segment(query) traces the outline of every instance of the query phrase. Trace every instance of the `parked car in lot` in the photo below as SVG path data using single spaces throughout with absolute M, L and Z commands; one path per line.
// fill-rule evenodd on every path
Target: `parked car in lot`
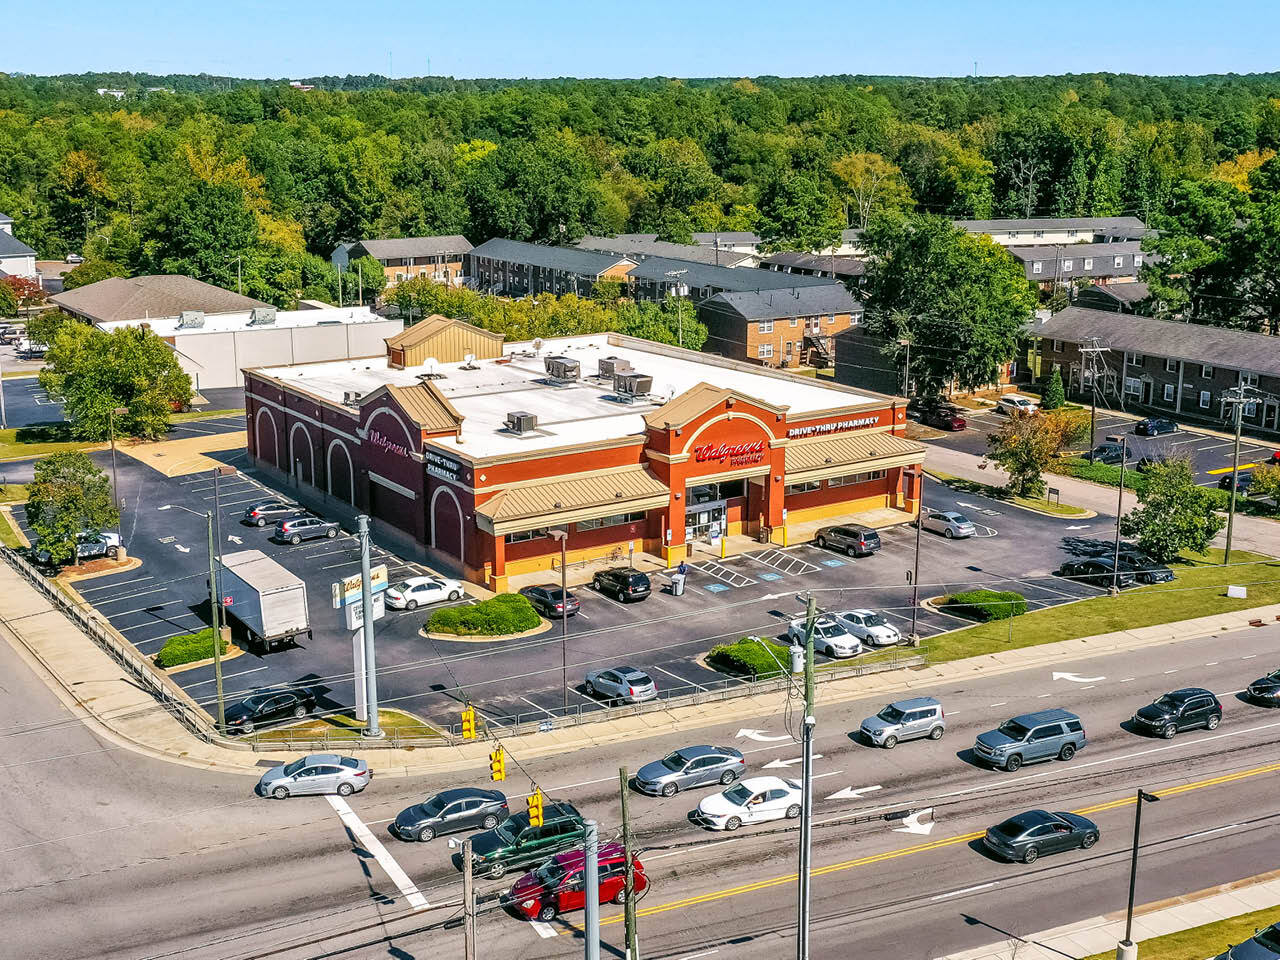
M 928 426 L 947 431 L 961 431 L 966 428 L 967 422 L 953 406 L 939 405 L 926 410 L 921 417 L 921 422 Z
M 1262 930 L 1257 931 L 1254 936 L 1238 944 L 1230 946 L 1228 950 L 1216 956 L 1213 960 L 1280 960 L 1280 921 Z
M 616 567 L 597 572 L 592 578 L 592 588 L 598 592 L 612 596 L 619 602 L 639 601 L 648 597 L 651 591 L 650 579 L 646 574 L 632 567 Z
M 426 842 L 441 834 L 480 829 L 491 830 L 509 817 L 508 798 L 499 791 L 474 788 L 456 788 L 442 791 L 421 803 L 413 805 L 400 812 L 392 823 L 391 831 L 402 840 Z
M 923 521 L 923 529 L 940 534 L 949 539 L 956 538 L 968 538 L 976 535 L 976 526 L 964 515 L 955 511 L 946 511 L 940 512 L 934 511 L 925 513 Z
M 316 708 L 316 696 L 312 690 L 302 687 L 290 689 L 264 689 L 255 691 L 239 702 L 229 706 L 225 709 L 226 729 L 227 734 L 251 734 L 257 729 L 279 721 L 303 718 Z
M 1146 472 L 1154 468 L 1165 464 L 1169 459 L 1166 455 L 1157 453 L 1145 455 L 1138 459 L 1134 468 L 1141 472 Z
M 585 909 L 585 853 L 579 849 L 556 855 L 519 879 L 504 897 L 506 903 L 527 919 L 549 922 L 560 914 Z M 598 850 L 599 903 L 625 903 L 625 850 L 620 843 L 608 843 Z M 634 896 L 641 896 L 647 891 L 648 883 L 642 862 L 633 854 L 631 859 Z
M 114 560 L 118 557 L 122 539 L 118 533 L 107 531 L 96 533 L 85 531 L 76 536 L 76 562 L 85 562 L 106 557 Z M 53 562 L 50 553 L 37 545 L 35 557 L 38 564 L 49 567 Z
M 1119 556 L 1121 570 L 1132 573 L 1137 581 L 1144 584 L 1170 582 L 1175 579 L 1173 571 L 1166 565 L 1158 563 L 1137 548 L 1122 546 Z
M 679 790 L 719 783 L 726 786 L 731 784 L 745 772 L 746 766 L 743 754 L 735 748 L 702 745 L 679 748 L 660 760 L 645 764 L 637 771 L 634 782 L 637 789 L 651 795 L 674 796 Z
M 565 802 L 544 805 L 542 826 L 530 826 L 528 812 L 516 813 L 492 829 L 471 837 L 471 851 L 474 871 L 496 879 L 504 875 L 508 869 L 537 863 L 558 853 L 580 846 L 583 840 L 583 817 L 572 804 Z
M 242 519 L 243 523 L 261 528 L 266 526 L 269 522 L 274 525 L 279 519 L 302 515 L 306 513 L 299 506 L 280 499 L 263 500 L 246 507 Z
M 888 705 L 875 715 L 864 720 L 860 726 L 861 735 L 872 744 L 887 749 L 893 749 L 899 742 L 926 737 L 935 741 L 941 739 L 945 732 L 945 714 L 940 702 L 931 697 L 918 697 L 895 702 Z
M 1114 580 L 1118 588 L 1132 587 L 1136 582 L 1135 574 L 1122 563 L 1117 575 L 1113 557 L 1100 556 L 1095 557 L 1067 561 L 1062 564 L 1059 572 L 1062 577 L 1104 588 L 1109 588 Z
M 266 771 L 259 780 L 256 791 L 260 796 L 282 799 L 295 795 L 335 793 L 343 797 L 365 789 L 373 776 L 364 760 L 333 754 L 311 754 L 287 764 L 276 766 Z
M 385 595 L 385 605 L 394 609 L 414 610 L 419 606 L 445 601 L 458 601 L 465 595 L 461 581 L 431 576 L 420 576 L 403 580 L 387 588 Z
M 522 587 L 518 592 L 529 600 L 537 612 L 548 618 L 558 618 L 562 616 L 574 617 L 579 611 L 581 606 L 580 600 L 571 591 L 566 594 L 562 593 L 561 587 L 548 585 L 537 585 Z
M 1178 425 L 1172 420 L 1165 418 L 1152 417 L 1141 420 L 1135 424 L 1134 433 L 1143 436 L 1157 436 L 1167 433 L 1176 433 L 1179 429 Z
M 897 628 L 888 623 L 884 615 L 868 609 L 856 609 L 835 614 L 835 619 L 854 636 L 864 643 L 874 646 L 886 646 L 898 644 L 901 640 L 901 635 Z
M 983 842 L 986 848 L 1003 859 L 1013 862 L 1033 863 L 1042 855 L 1077 849 L 1091 849 L 1098 841 L 1101 835 L 1097 825 L 1083 816 L 1067 812 L 1052 812 L 1036 809 L 1019 814 L 987 830 Z
M 1125 459 L 1126 447 L 1118 442 L 1107 441 L 1096 445 L 1087 457 L 1091 462 L 1109 465 L 1118 465 Z
M 692 816 L 695 821 L 712 829 L 732 831 L 746 824 L 798 818 L 801 812 L 802 793 L 800 781 L 770 776 L 765 776 L 743 780 L 720 793 L 704 798 Z
M 1222 715 L 1222 705 L 1216 696 L 1205 688 L 1190 687 L 1172 691 L 1160 697 L 1152 703 L 1139 709 L 1132 717 L 1136 729 L 1171 740 L 1179 731 L 1201 727 L 1212 730 L 1219 725 Z
M 296 545 L 305 540 L 321 538 L 336 538 L 341 528 L 337 522 L 328 521 L 312 516 L 296 516 L 277 521 L 274 536 L 277 541 Z
M 830 548 L 843 551 L 850 556 L 868 556 L 880 550 L 882 545 L 879 533 L 872 528 L 854 524 L 847 524 L 825 527 L 818 530 L 815 539 L 815 544 L 820 548 Z
M 1252 471 L 1238 471 L 1235 475 L 1235 492 L 1247 496 L 1250 491 L 1253 481 Z M 1232 490 L 1232 473 L 1227 473 L 1220 477 L 1218 484 L 1220 490 Z
M 588 695 L 620 700 L 626 703 L 638 703 L 654 699 L 658 696 L 655 684 L 650 676 L 637 668 L 625 666 L 587 672 L 585 682 L 585 688 Z
M 1051 759 L 1070 760 L 1087 742 L 1083 723 L 1079 717 L 1065 710 L 1056 708 L 1017 716 L 1006 721 L 996 729 L 979 735 L 975 743 L 974 752 L 976 759 L 987 765 L 1013 772 L 1025 763 Z
M 835 617 L 824 614 L 815 618 L 813 638 L 815 649 L 831 658 L 855 656 L 863 651 L 860 639 L 852 633 L 851 629 Z M 792 644 L 804 644 L 807 625 L 807 618 L 799 618 L 791 621 L 788 627 L 788 638 Z
M 1038 407 L 1036 402 L 1026 397 L 1016 394 L 1007 394 L 998 398 L 996 402 L 996 409 L 1006 414 L 1019 413 L 1027 413 L 1035 411 Z
M 1257 703 L 1269 706 L 1280 706 L 1280 668 L 1252 682 L 1248 687 L 1246 692 L 1249 699 Z

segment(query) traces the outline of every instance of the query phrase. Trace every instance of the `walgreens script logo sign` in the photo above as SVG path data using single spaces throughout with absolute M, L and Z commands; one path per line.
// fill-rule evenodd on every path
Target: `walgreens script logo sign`
M 721 443 L 701 445 L 694 448 L 694 460 L 699 463 L 710 462 L 726 462 L 732 466 L 748 465 L 763 462 L 766 445 L 764 440 L 732 444 Z
M 407 448 L 404 444 L 396 443 L 386 436 L 375 430 L 369 432 L 369 440 L 372 445 L 386 452 L 393 453 L 402 457 L 408 456 L 408 452 Z

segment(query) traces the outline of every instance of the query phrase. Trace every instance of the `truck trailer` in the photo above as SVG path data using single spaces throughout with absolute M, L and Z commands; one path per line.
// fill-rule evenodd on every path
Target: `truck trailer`
M 244 627 L 250 645 L 266 652 L 291 642 L 304 633 L 310 641 L 311 635 L 305 583 L 291 572 L 258 550 L 245 550 L 225 555 L 221 559 L 220 587 L 223 610 L 232 616 Z

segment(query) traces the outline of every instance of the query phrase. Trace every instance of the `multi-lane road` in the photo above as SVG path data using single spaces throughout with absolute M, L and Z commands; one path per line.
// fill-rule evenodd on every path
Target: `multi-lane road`
M 1134 791 L 1139 785 L 1164 797 L 1145 820 L 1140 902 L 1160 899 L 1270 870 L 1279 856 L 1280 713 L 1244 703 L 1236 695 L 1250 680 L 1273 668 L 1280 628 L 1268 628 L 912 691 L 940 697 L 950 726 L 946 738 L 878 752 L 850 738 L 860 720 L 884 701 L 820 705 L 816 747 L 813 956 L 934 957 L 1123 907 Z M 149 760 L 100 740 L 76 723 L 6 644 L 0 646 L 0 732 L 6 744 L 0 884 L 6 907 L 5 943 L 23 956 L 69 958 L 462 957 L 462 931 L 456 925 L 460 880 L 446 843 L 404 844 L 387 834 L 387 823 L 402 807 L 446 786 L 487 783 L 486 771 L 407 779 L 381 775 L 345 808 L 323 797 L 274 802 L 251 796 L 252 777 L 215 774 Z M 708 833 L 687 821 L 701 791 L 664 800 L 633 795 L 634 828 L 653 887 L 640 905 L 640 940 L 646 957 L 772 957 L 791 949 L 796 839 L 792 824 L 747 828 L 731 836 Z M 530 762 L 514 756 L 505 788 L 518 809 L 531 780 L 599 820 L 607 837 L 618 829 L 617 773 L 689 742 L 734 743 L 746 752 L 752 773 L 799 757 L 783 714 Z M 1052 705 L 1070 708 L 1084 718 L 1091 743 L 1072 762 L 1028 766 L 1015 774 L 988 771 L 971 763 L 973 736 L 1011 715 Z M 1103 840 L 1092 850 L 1043 859 L 1031 867 L 994 862 L 975 843 L 984 827 L 1029 806 L 1085 812 L 1101 826 Z M 1158 742 L 1125 729 L 1132 710 L 1170 688 L 1191 684 L 1207 685 L 1221 696 L 1226 712 L 1220 728 Z M 580 917 L 534 926 L 496 910 L 480 915 L 480 957 L 547 958 L 578 955 Z M 930 833 L 901 833 L 882 821 L 859 821 L 884 810 L 925 808 Z M 604 909 L 605 955 L 621 955 L 618 909 Z M 482 896 L 510 885 L 509 878 L 479 883 Z

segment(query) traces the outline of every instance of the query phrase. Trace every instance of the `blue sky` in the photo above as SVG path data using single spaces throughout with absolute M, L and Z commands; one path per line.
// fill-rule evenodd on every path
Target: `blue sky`
M 399 0 L 280 2 L 257 0 L 170 1 L 0 0 L 0 21 L 6 26 L 0 69 L 44 74 L 110 70 L 276 77 L 378 73 L 401 77 L 428 73 L 460 77 L 816 75 L 833 73 L 959 75 L 977 70 L 984 75 L 1079 73 L 1096 70 L 1166 74 L 1263 72 L 1280 68 L 1280 2 L 1243 0 L 1228 4 L 1188 0 L 1119 0 L 1113 3 L 1053 3 L 999 0 L 880 0 L 876 3 L 779 0 L 632 0 L 631 4 L 554 0 L 464 0 L 452 3 Z

